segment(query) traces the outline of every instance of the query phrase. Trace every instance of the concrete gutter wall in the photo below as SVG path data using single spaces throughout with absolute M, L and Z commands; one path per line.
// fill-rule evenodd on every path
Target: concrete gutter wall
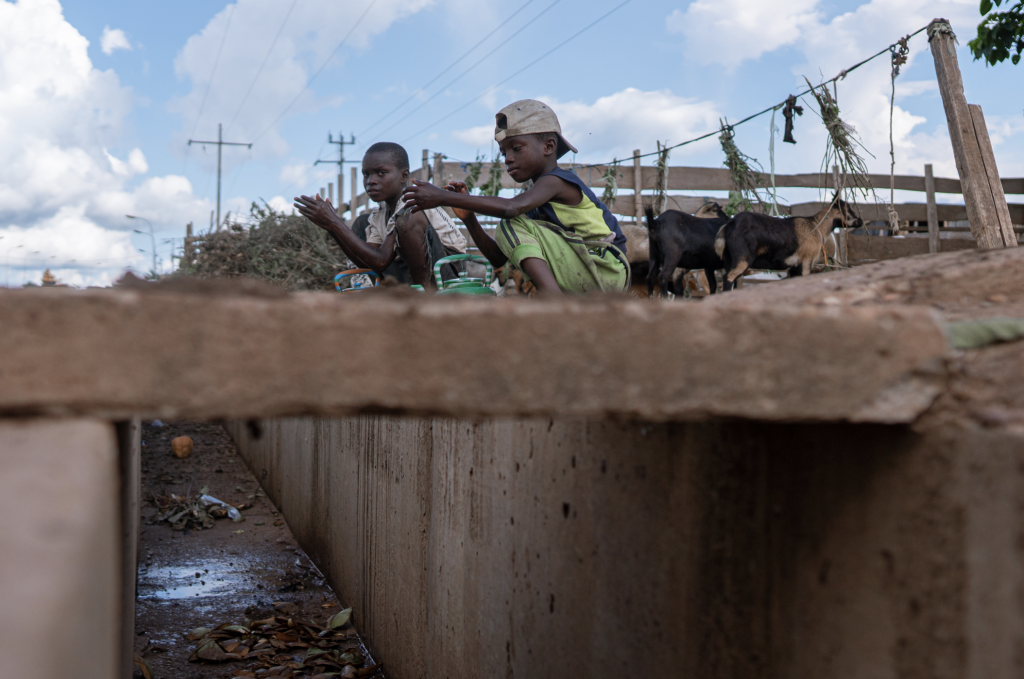
M 33 677 L 41 679 L 130 677 L 138 526 L 138 422 L 116 427 L 100 420 L 0 420 L 0 517 L 0 602 L 0 674 L 5 677 Z
M 1018 541 L 1024 534 L 1024 513 L 1018 499 L 1024 489 L 1024 439 L 1004 432 L 944 426 L 917 432 L 901 425 L 784 425 L 747 422 L 652 424 L 537 419 L 472 421 L 388 416 L 236 422 L 230 427 L 245 457 L 309 554 L 355 611 L 356 619 L 393 679 L 440 676 L 737 677 L 1019 677 L 1024 649 L 1024 567 Z

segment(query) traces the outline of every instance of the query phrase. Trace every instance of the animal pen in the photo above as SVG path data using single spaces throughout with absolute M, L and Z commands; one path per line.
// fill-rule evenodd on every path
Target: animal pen
M 294 292 L 244 281 L 175 280 L 103 290 L 40 289 L 0 291 L 0 445 L 6 467 L 0 481 L 2 523 L 0 657 L 11 676 L 130 677 L 139 511 L 140 418 L 220 419 L 299 541 L 345 602 L 390 677 L 710 677 L 714 678 L 931 677 L 1006 679 L 1020 676 L 1024 647 L 1024 388 L 1024 252 L 1013 235 L 1023 208 L 998 199 L 1024 192 L 1024 179 L 999 180 L 981 119 L 948 84 L 942 87 L 961 179 L 899 176 L 895 188 L 925 192 L 926 202 L 894 205 L 900 230 L 927 229 L 928 237 L 847 237 L 845 260 L 876 262 L 685 304 L 607 296 L 535 301 L 458 299 L 385 290 L 357 295 Z M 639 158 L 622 175 L 614 211 L 639 217 L 641 191 L 716 190 L 736 177 L 731 170 L 643 167 Z M 930 32 L 941 84 L 950 57 L 948 23 L 937 21 Z M 439 183 L 460 177 L 464 169 L 438 156 L 417 171 Z M 775 177 L 776 185 L 832 189 L 829 173 Z M 940 237 L 966 216 L 973 239 Z M 938 204 L 933 194 L 963 192 L 963 206 Z M 667 204 L 691 210 L 699 199 L 666 196 Z M 821 208 L 814 203 L 790 206 L 794 214 Z M 599 188 L 607 167 L 591 168 Z

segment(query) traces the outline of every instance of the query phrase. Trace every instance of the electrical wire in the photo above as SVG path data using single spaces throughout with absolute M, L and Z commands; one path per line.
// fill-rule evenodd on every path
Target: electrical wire
M 562 0 L 555 0 L 551 4 L 507 38 L 493 50 L 489 52 L 467 69 L 428 98 L 402 118 L 377 135 L 382 136 L 405 121 L 458 81 L 507 44 L 511 40 L 545 14 Z M 626 0 L 627 3 L 632 0 Z
M 325 68 L 346 43 L 348 39 L 375 5 L 378 0 L 372 0 L 359 18 L 352 26 L 348 32 L 337 46 L 328 57 L 307 81 L 305 85 L 295 97 L 265 130 L 258 135 L 253 141 L 254 143 L 268 133 L 287 113 L 291 108 L 305 92 L 316 78 Z
M 511 15 L 497 25 L 494 29 L 456 59 L 448 66 L 429 81 L 418 89 L 404 101 L 380 118 L 369 127 L 357 136 L 362 137 L 411 101 L 442 76 L 449 71 L 458 63 L 501 29 L 535 0 L 526 0 L 528 1 L 524 4 Z
M 272 42 L 254 78 L 226 129 L 230 129 L 238 117 L 268 61 L 295 7 L 298 3 L 298 0 L 293 0 L 291 5 L 281 24 L 279 29 Z
M 203 113 L 222 52 L 233 18 L 238 5 L 234 5 L 226 25 L 225 30 L 220 43 L 210 76 L 192 132 L 188 138 L 194 137 Z M 188 151 L 187 149 L 184 165 L 188 162 Z M 183 174 L 184 172 L 184 166 L 183 164 Z
M 423 128 L 403 141 L 403 144 L 463 110 L 467 106 L 477 101 L 493 90 L 508 82 L 582 34 L 633 0 L 626 0 L 603 15 L 522 68 L 498 83 L 489 87 L 476 97 L 446 115 Z
M 842 71 L 834 77 L 802 92 L 795 96 L 799 99 L 815 90 L 844 78 L 851 72 L 884 54 L 890 53 L 890 48 L 898 43 L 893 43 L 875 54 Z M 772 105 L 737 122 L 728 124 L 728 128 L 734 128 L 772 111 L 785 104 L 785 100 L 778 104 Z M 674 149 L 721 134 L 721 130 L 715 130 L 708 133 L 669 147 L 668 151 Z M 581 169 L 613 164 L 614 160 L 605 162 L 579 166 Z M 927 30 L 927 25 L 912 33 L 907 37 L 913 37 Z M 643 158 L 659 154 L 655 151 L 636 156 L 632 158 Z

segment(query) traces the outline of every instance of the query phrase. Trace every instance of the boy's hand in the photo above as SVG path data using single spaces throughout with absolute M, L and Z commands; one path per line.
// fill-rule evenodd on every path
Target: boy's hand
M 466 184 L 462 182 L 455 182 L 453 181 L 444 187 L 445 190 L 453 193 L 470 194 Z M 458 218 L 463 221 L 475 215 L 473 211 L 452 207 L 453 211 Z
M 403 200 L 407 202 L 407 207 L 412 206 L 411 212 L 415 213 L 434 208 L 439 207 L 445 204 L 445 191 L 429 183 L 418 180 L 412 180 L 413 184 L 406 187 L 403 193 Z
M 335 225 L 337 220 L 339 219 L 330 202 L 322 199 L 317 194 L 315 197 L 301 196 L 294 199 L 294 207 L 304 216 L 316 225 L 322 228 L 327 229 Z

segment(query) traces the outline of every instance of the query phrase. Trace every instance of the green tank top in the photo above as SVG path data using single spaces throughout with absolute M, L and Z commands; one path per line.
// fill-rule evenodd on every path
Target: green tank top
M 589 241 L 603 240 L 613 233 L 612 243 L 624 254 L 626 250 L 626 240 L 615 217 L 593 192 L 576 174 L 559 167 L 554 169 L 549 173 L 579 188 L 583 197 L 577 206 L 569 206 L 548 202 L 526 214 L 528 218 L 554 223 L 576 234 L 583 239 Z
M 590 198 L 583 194 L 579 205 L 573 206 L 551 202 L 549 204 L 563 227 L 574 232 L 584 240 L 590 241 L 602 240 L 612 233 L 605 222 L 603 212 Z

